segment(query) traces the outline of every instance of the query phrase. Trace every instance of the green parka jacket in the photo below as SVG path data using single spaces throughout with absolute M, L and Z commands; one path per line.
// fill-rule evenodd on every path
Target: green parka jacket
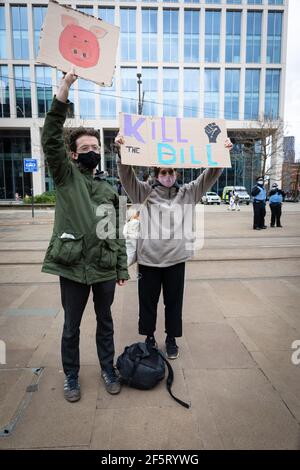
M 56 185 L 56 202 L 55 219 L 53 233 L 44 260 L 42 271 L 48 273 L 65 277 L 74 281 L 89 285 L 103 281 L 128 279 L 127 261 L 126 250 L 124 240 L 118 238 L 119 220 L 119 196 L 109 183 L 104 180 L 94 179 L 91 170 L 81 170 L 69 158 L 64 142 L 63 133 L 63 128 L 69 103 L 63 103 L 54 98 L 51 108 L 46 117 L 42 134 L 42 147 L 52 176 Z M 107 222 L 115 222 L 115 236 L 110 233 L 109 238 L 102 237 L 101 233 L 106 232 Z

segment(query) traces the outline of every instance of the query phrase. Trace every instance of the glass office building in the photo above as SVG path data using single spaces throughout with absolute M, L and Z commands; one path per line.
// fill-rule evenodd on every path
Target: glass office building
M 98 0 L 68 1 L 60 2 L 119 26 L 120 36 L 113 87 L 104 88 L 82 79 L 76 82 L 69 96 L 75 107 L 67 126 L 75 127 L 82 125 L 99 129 L 102 142 L 102 166 L 112 177 L 117 175 L 112 146 L 118 127 L 118 113 L 122 111 L 136 113 L 138 108 L 138 94 L 137 73 L 142 73 L 143 115 L 226 118 L 229 136 L 234 140 L 235 136 L 253 127 L 260 116 L 267 116 L 275 119 L 283 117 L 287 31 L 288 0 Z M 45 114 L 49 108 L 62 72 L 36 63 L 40 32 L 47 9 L 48 0 L 30 1 L 0 1 L 0 199 L 13 199 L 16 193 L 23 196 L 30 191 L 30 177 L 23 173 L 23 158 L 38 158 L 40 171 L 33 175 L 34 192 L 38 194 L 54 187 L 46 166 L 40 143 L 40 136 Z M 232 168 L 224 171 L 215 188 L 218 192 L 226 185 L 245 185 L 249 190 L 260 170 L 260 147 L 258 142 L 250 158 L 240 142 L 235 145 L 232 155 Z M 180 170 L 182 180 L 186 182 L 198 175 L 200 170 Z

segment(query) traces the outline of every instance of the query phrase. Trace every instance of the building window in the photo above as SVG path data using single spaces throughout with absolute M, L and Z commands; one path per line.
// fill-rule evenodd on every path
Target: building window
M 198 117 L 199 113 L 199 98 L 200 80 L 200 76 L 199 69 L 189 69 L 185 68 L 184 71 L 184 117 Z
M 163 71 L 163 116 L 177 116 L 178 114 L 179 84 L 178 86 L 179 80 L 179 68 L 164 68 Z
M 268 22 L 267 45 L 267 63 L 281 63 L 281 46 L 282 24 L 282 12 L 269 12 L 268 17 Z
M 283 5 L 284 3 L 284 1 L 282 0 L 268 0 L 268 4 L 271 5 Z
M 102 118 L 109 119 L 115 119 L 116 117 L 116 96 L 114 96 L 116 92 L 115 77 L 114 75 L 112 86 L 108 88 L 104 87 L 100 87 L 100 115 Z
M 29 66 L 14 66 L 15 87 L 16 103 L 16 111 L 17 117 L 32 117 L 31 96 L 30 79 Z
M 0 59 L 6 59 L 7 57 L 6 40 L 6 36 L 5 17 L 5 7 L 2 5 L 0 5 Z
M 96 119 L 95 112 L 95 84 L 89 80 L 79 79 L 78 82 L 79 100 L 80 114 L 80 118 L 85 119 Z
M 272 70 L 271 69 L 266 71 L 266 78 L 265 101 L 265 117 L 272 119 L 277 119 L 279 114 L 279 104 L 280 82 L 280 70 L 276 69 Z
M 136 9 L 132 8 L 120 8 L 121 32 L 121 60 L 126 61 L 136 61 Z
M 38 114 L 39 117 L 44 117 L 49 110 L 51 106 L 52 98 L 52 70 L 50 67 L 42 66 L 35 66 L 36 76 L 36 88 L 37 92 Z
M 40 34 L 44 20 L 47 11 L 47 7 L 45 6 L 40 6 L 38 7 L 33 7 L 33 19 L 34 39 L 34 44 L 35 56 L 37 57 L 38 53 Z
M 185 10 L 184 17 L 184 62 L 199 62 L 199 44 L 200 22 L 200 10 Z
M 227 0 L 227 4 L 241 4 L 241 0 Z
M 221 11 L 213 11 L 207 10 L 205 16 L 205 62 L 219 62 L 220 56 L 220 29 Z
M 76 6 L 76 9 L 81 12 L 85 13 L 89 15 L 93 15 L 93 6 Z
M 27 6 L 11 6 L 12 20 L 13 49 L 13 53 L 14 59 L 29 59 L 28 31 Z
M 122 105 L 122 112 L 134 114 L 137 114 L 137 68 L 131 68 L 121 67 L 121 83 Z
M 163 12 L 163 58 L 164 62 L 178 62 L 178 45 L 179 41 L 178 37 L 179 25 L 179 17 L 178 10 L 170 9 L 164 9 Z
M 262 4 L 262 0 L 248 0 L 248 4 L 253 5 L 260 5 Z
M 10 117 L 10 111 L 9 90 L 8 69 L 9 68 L 5 65 L 0 65 L 0 76 L 1 74 L 0 83 L 0 117 Z
M 115 23 L 115 11 L 113 7 L 99 7 L 98 10 L 98 17 L 104 21 L 108 23 L 113 24 Z
M 210 4 L 220 4 L 221 2 L 221 0 L 205 0 L 205 3 Z
M 226 62 L 236 63 L 240 62 L 240 45 L 241 43 L 240 39 L 241 35 L 241 11 L 227 11 L 226 16 Z
M 240 80 L 240 69 L 226 69 L 225 74 L 225 116 L 224 114 L 225 119 L 238 120 L 239 116 L 239 102 Z
M 247 34 L 246 57 L 246 62 L 251 63 L 259 63 L 261 60 L 261 37 L 262 17 L 262 13 L 255 11 L 249 11 L 247 15 Z
M 204 93 L 205 91 L 204 100 L 204 117 L 219 117 L 219 91 L 220 69 L 205 69 L 205 86 Z
M 254 120 L 258 118 L 259 110 L 259 99 L 260 77 L 260 69 L 246 69 L 245 96 L 245 104 L 244 119 L 249 120 Z
M 157 9 L 146 9 L 142 9 L 142 60 L 145 62 L 157 62 Z
M 200 1 L 201 0 L 184 0 L 184 3 L 198 3 L 199 5 Z
M 142 80 L 144 96 L 144 101 L 143 110 L 142 114 L 154 116 L 158 115 L 157 103 L 158 93 L 158 68 L 142 68 Z

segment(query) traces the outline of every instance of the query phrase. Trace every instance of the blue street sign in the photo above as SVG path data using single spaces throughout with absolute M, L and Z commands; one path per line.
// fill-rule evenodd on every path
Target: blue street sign
M 37 172 L 38 170 L 38 163 L 37 159 L 24 159 L 24 172 Z

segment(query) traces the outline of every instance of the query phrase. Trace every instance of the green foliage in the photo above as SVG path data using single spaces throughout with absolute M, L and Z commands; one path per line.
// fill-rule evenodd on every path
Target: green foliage
M 55 204 L 56 200 L 55 191 L 51 191 L 47 192 L 42 193 L 44 194 L 34 196 L 34 201 L 35 203 L 44 204 Z M 23 201 L 25 204 L 30 204 L 32 203 L 32 199 L 31 196 L 28 196 L 24 198 Z

